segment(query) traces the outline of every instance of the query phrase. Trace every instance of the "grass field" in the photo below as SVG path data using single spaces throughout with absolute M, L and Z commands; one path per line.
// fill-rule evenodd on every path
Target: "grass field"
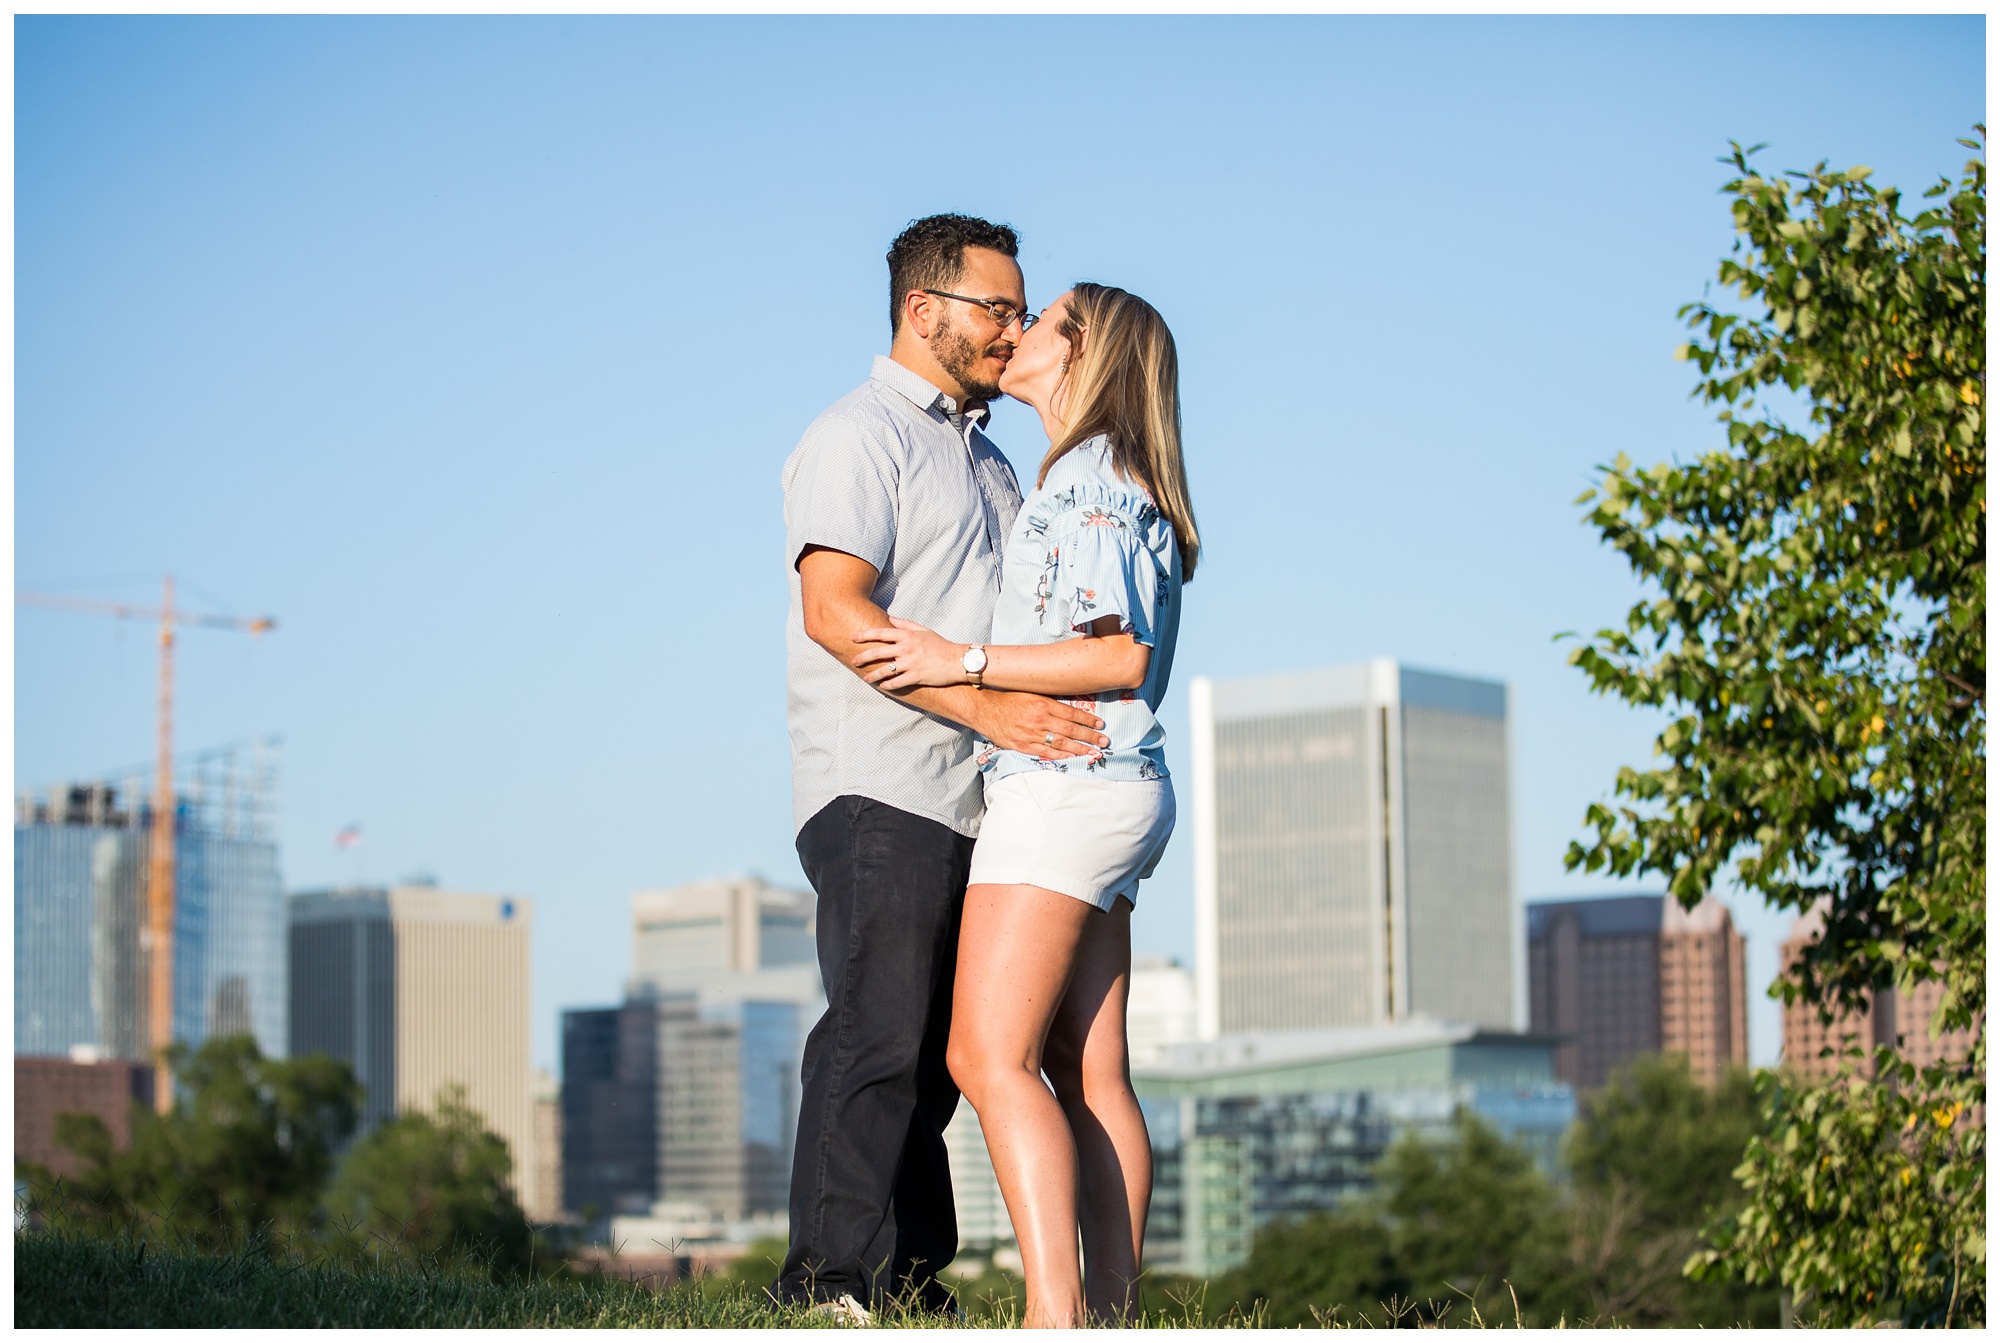
M 461 1271 L 430 1271 L 401 1264 L 357 1268 L 323 1260 L 253 1252 L 206 1254 L 84 1238 L 63 1233 L 31 1232 L 15 1237 L 15 1326 L 23 1328 L 704 1328 L 840 1327 L 800 1308 L 777 1306 L 745 1283 L 683 1284 L 658 1292 L 616 1280 L 568 1277 L 498 1283 Z M 884 1312 L 877 1324 L 890 1327 L 1007 1327 L 1019 1319 L 1015 1293 L 976 1281 L 960 1290 L 964 1321 L 919 1313 Z M 1255 1324 L 1232 1311 L 1223 1319 L 1205 1319 L 1198 1301 L 1150 1303 L 1142 1323 L 1153 1328 Z

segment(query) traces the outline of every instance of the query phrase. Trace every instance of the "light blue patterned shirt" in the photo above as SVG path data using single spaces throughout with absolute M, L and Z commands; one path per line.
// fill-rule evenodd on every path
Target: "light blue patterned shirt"
M 1143 685 L 1064 701 L 1101 717 L 1110 746 L 1091 755 L 1050 762 L 980 741 L 977 762 L 989 781 L 1032 769 L 1050 769 L 1110 780 L 1166 779 L 1163 730 L 1155 717 L 1169 680 L 1180 619 L 1182 579 L 1180 555 L 1172 529 L 1144 489 L 1115 473 L 1108 441 L 1100 435 L 1074 447 L 1051 468 L 1044 484 L 1025 500 L 1011 530 L 1004 557 L 1001 594 L 993 617 L 991 642 L 996 645 L 1040 645 L 1080 636 L 1095 620 L 1117 615 L 1122 629 L 1153 650 Z

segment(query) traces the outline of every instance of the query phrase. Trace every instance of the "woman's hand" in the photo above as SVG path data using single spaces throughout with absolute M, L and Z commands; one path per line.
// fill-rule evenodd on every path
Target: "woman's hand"
M 854 642 L 868 646 L 850 662 L 868 683 L 883 691 L 897 691 L 921 686 L 942 687 L 970 683 L 972 677 L 964 670 L 963 658 L 969 646 L 953 643 L 920 624 L 891 616 L 892 629 L 867 629 L 853 635 Z

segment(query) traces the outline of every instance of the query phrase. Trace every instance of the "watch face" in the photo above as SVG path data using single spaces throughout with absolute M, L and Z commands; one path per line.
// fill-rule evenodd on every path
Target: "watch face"
M 970 647 L 963 657 L 963 666 L 968 673 L 982 673 L 987 664 L 987 656 L 985 650 L 981 647 Z

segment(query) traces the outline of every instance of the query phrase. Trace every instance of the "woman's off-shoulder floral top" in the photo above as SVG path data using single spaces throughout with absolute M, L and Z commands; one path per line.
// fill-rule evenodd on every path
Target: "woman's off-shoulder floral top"
M 1180 558 L 1173 531 L 1143 487 L 1116 474 L 1108 442 L 1100 435 L 1074 447 L 1054 464 L 1042 486 L 1026 499 L 1015 521 L 1004 556 L 1002 589 L 993 619 L 991 642 L 996 645 L 1040 645 L 1076 637 L 1105 616 L 1118 616 L 1121 630 L 1153 650 L 1143 686 L 1067 700 L 1103 719 L 1110 746 L 1088 756 L 1048 762 L 981 741 L 976 759 L 989 781 L 1032 769 L 1051 769 L 1111 780 L 1165 779 L 1164 734 L 1155 716 L 1168 684 L 1179 626 L 1182 582 Z

